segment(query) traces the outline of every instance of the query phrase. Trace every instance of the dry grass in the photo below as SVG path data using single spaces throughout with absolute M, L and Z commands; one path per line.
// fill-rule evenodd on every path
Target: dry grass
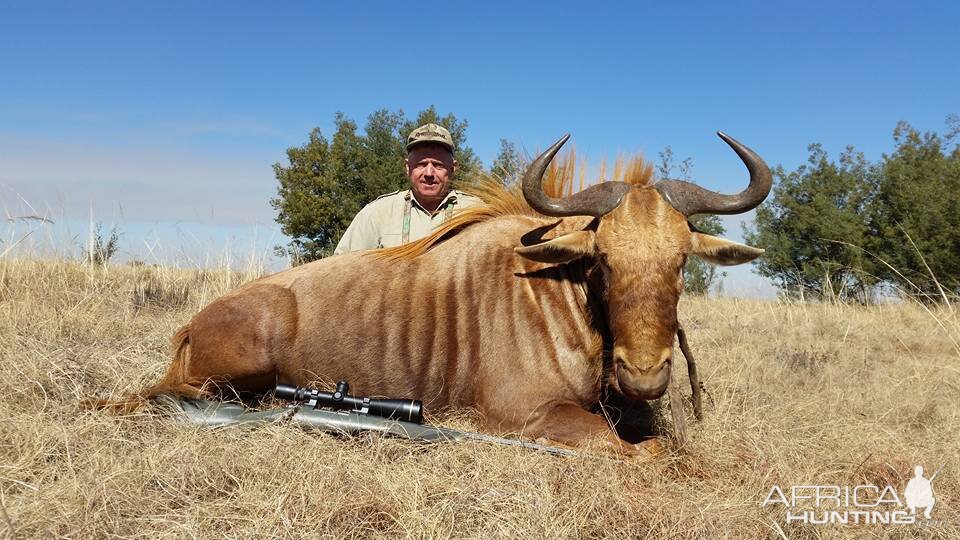
M 930 312 L 910 304 L 869 307 L 687 298 L 680 308 L 707 387 L 704 422 L 689 424 L 691 443 L 654 463 L 624 462 L 590 453 L 567 459 L 510 448 L 472 444 L 423 445 L 400 440 L 363 438 L 351 440 L 279 426 L 206 431 L 148 413 L 120 419 L 78 409 L 78 399 L 94 394 L 117 395 L 156 380 L 168 362 L 167 339 L 194 311 L 251 276 L 131 266 L 100 269 L 66 261 L 0 260 L 0 480 L 0 531 L 16 538 L 193 537 L 428 537 L 433 538 L 542 537 L 546 538 L 727 537 L 960 537 L 960 355 L 954 345 L 960 338 L 958 315 L 946 309 Z M 947 463 L 936 483 L 938 526 L 785 526 L 782 508 L 760 508 L 772 485 L 891 483 L 900 491 L 915 463 L 930 470 Z M 463 425 L 465 420 L 446 418 L 446 424 Z

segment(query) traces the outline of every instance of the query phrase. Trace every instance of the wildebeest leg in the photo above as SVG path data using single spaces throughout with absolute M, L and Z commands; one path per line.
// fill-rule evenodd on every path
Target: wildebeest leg
M 662 449 L 656 440 L 632 444 L 621 439 L 611 427 L 605 418 L 585 410 L 575 403 L 560 403 L 555 405 L 533 425 L 527 427 L 527 434 L 572 446 L 579 446 L 593 442 L 601 441 L 615 452 L 638 456 L 658 454 Z
M 173 339 L 184 339 L 179 335 L 185 331 L 188 350 L 182 354 L 178 351 L 166 376 L 151 393 L 155 394 L 165 389 L 165 381 L 174 393 L 181 393 L 184 385 L 195 387 L 229 385 L 229 389 L 221 388 L 216 393 L 231 397 L 232 392 L 245 393 L 262 393 L 274 387 L 279 364 L 284 362 L 290 351 L 290 342 L 296 330 L 296 301 L 289 289 L 268 285 L 253 285 L 234 295 L 225 297 L 213 303 L 196 315 L 186 327 Z M 179 360 L 183 365 L 177 366 Z
M 93 400 L 88 406 L 128 413 L 139 407 L 145 400 L 167 393 L 190 397 L 207 397 L 218 394 L 225 397 L 266 392 L 275 386 L 279 366 L 288 360 L 297 322 L 296 301 L 291 291 L 283 287 L 255 284 L 213 302 L 199 313 L 173 336 L 172 341 L 174 352 L 172 361 L 165 375 L 157 384 L 118 400 Z

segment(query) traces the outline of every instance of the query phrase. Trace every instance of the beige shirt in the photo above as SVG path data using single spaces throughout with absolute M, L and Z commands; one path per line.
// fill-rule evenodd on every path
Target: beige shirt
M 480 199 L 456 190 L 451 190 L 432 214 L 422 207 L 413 195 L 411 189 L 383 195 L 367 205 L 357 214 L 341 238 L 333 254 L 402 245 L 404 241 L 403 235 L 405 214 L 408 204 L 410 218 L 407 241 L 417 240 L 426 236 L 447 219 L 457 210 L 480 204 Z

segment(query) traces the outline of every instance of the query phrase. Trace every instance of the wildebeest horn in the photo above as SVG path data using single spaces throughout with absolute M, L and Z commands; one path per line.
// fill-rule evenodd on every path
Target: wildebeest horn
M 630 189 L 630 185 L 622 182 L 604 182 L 567 197 L 558 199 L 547 196 L 542 187 L 542 178 L 549 164 L 561 147 L 570 137 L 566 134 L 533 161 L 522 178 L 522 188 L 525 199 L 533 209 L 544 215 L 556 217 L 583 215 L 598 217 L 602 216 L 616 208 L 624 196 Z
M 716 132 L 739 156 L 749 170 L 750 180 L 748 187 L 743 191 L 734 195 L 725 195 L 705 189 L 692 183 L 675 180 L 662 180 L 654 185 L 659 192 L 674 208 L 688 217 L 697 214 L 736 214 L 745 212 L 758 206 L 768 195 L 772 185 L 771 172 L 765 163 L 754 151 L 722 132 Z

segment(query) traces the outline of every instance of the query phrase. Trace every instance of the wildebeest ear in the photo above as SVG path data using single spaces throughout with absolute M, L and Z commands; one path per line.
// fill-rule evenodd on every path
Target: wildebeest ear
M 515 252 L 523 257 L 534 261 L 548 263 L 566 263 L 582 257 L 595 255 L 595 232 L 588 230 L 582 230 L 566 234 L 543 243 L 527 246 L 516 247 Z
M 763 249 L 756 248 L 703 233 L 693 232 L 691 236 L 691 242 L 692 246 L 691 253 L 700 257 L 713 264 L 726 265 L 735 265 L 749 262 L 764 253 Z

